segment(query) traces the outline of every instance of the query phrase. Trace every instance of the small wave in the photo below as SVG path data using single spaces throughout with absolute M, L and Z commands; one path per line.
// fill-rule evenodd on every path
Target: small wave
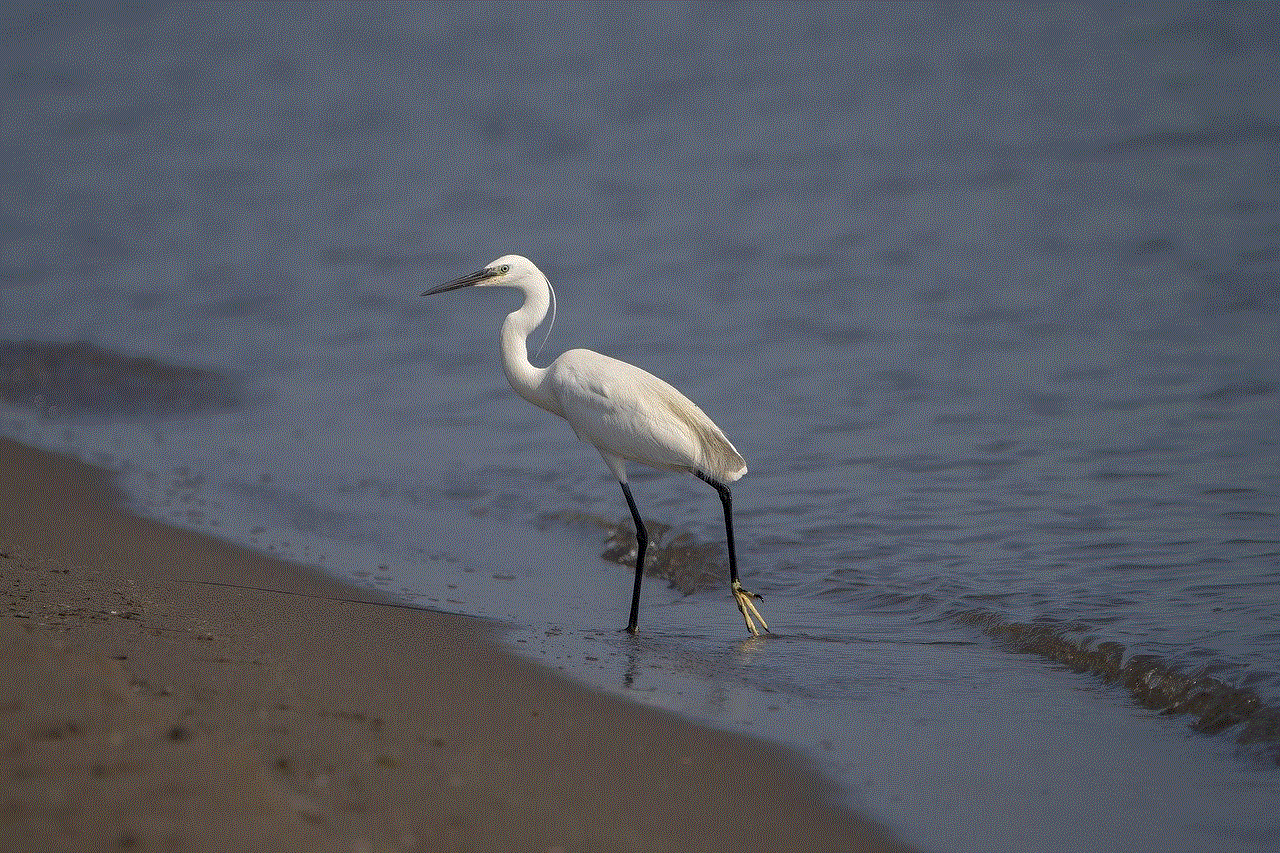
M 1276 391 L 1275 386 L 1269 382 L 1258 380 L 1248 380 L 1227 384 L 1201 395 L 1202 400 L 1220 403 L 1224 402 L 1231 403 L 1247 397 L 1273 395 Z
M 645 576 L 663 579 L 672 587 L 687 595 L 713 588 L 729 576 L 723 542 L 718 544 L 699 542 L 690 533 L 675 531 L 670 526 L 647 519 L 645 524 L 650 540 L 646 550 Z M 626 522 L 617 522 L 586 513 L 567 511 L 543 515 L 542 522 L 554 521 L 582 528 L 602 530 L 606 535 L 602 559 L 634 568 L 638 544 L 633 526 Z
M 1241 745 L 1260 745 L 1276 763 L 1280 765 L 1280 708 L 1268 706 L 1259 695 L 1249 690 L 1235 687 L 1202 672 L 1187 674 L 1157 656 L 1144 654 L 1125 656 L 1125 646 L 1116 642 L 1093 642 L 1073 639 L 1061 628 L 1053 625 L 1010 622 L 987 610 L 968 610 L 955 615 L 955 621 L 980 627 L 989 636 L 1014 651 L 1040 655 L 1076 671 L 1093 674 L 1108 683 L 1122 685 L 1142 705 L 1168 715 L 1192 715 L 1191 729 L 1206 734 L 1215 734 L 1240 725 L 1234 739 Z
M 0 341 L 0 399 L 35 410 L 45 417 L 101 418 L 118 417 L 165 417 L 233 407 L 240 401 L 233 381 L 224 375 L 198 368 L 172 365 L 147 358 L 130 357 L 86 343 Z
M 873 611 L 976 626 L 998 643 L 1016 652 L 1039 655 L 1076 671 L 1094 675 L 1108 683 L 1123 686 L 1139 704 L 1167 715 L 1192 715 L 1191 729 L 1211 735 L 1239 726 L 1234 739 L 1242 746 L 1257 746 L 1275 763 L 1280 765 L 1280 707 L 1269 705 L 1260 695 L 1248 689 L 1233 686 L 1200 670 L 1189 675 L 1158 656 L 1143 654 L 1126 655 L 1126 646 L 1116 642 L 1072 638 L 1087 629 L 1080 625 L 1067 626 L 1044 622 L 1012 622 L 989 610 L 975 609 L 947 612 L 938 596 L 911 591 L 873 591 L 867 585 L 845 580 L 836 588 L 827 583 L 807 593 L 792 589 L 791 594 L 856 604 Z M 646 556 L 646 576 L 664 579 L 674 588 L 687 595 L 716 587 L 727 574 L 723 543 L 705 543 L 659 522 L 645 521 L 651 540 Z M 543 515 L 540 521 L 605 533 L 603 559 L 633 568 L 638 544 L 631 524 L 577 511 L 562 511 Z M 992 594 L 989 600 L 1000 601 L 1003 594 Z M 933 619 L 925 618 L 928 613 L 939 614 Z
M 1164 128 L 1104 142 L 1093 152 L 1096 156 L 1114 156 L 1153 150 L 1157 152 L 1216 148 L 1248 142 L 1274 142 L 1280 139 L 1280 126 L 1266 120 L 1256 120 L 1232 124 L 1228 123 L 1213 127 Z

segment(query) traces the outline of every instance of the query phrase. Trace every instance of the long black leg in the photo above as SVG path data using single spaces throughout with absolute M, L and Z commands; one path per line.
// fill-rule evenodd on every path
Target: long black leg
M 738 575 L 732 518 L 731 493 L 727 485 L 714 479 L 700 471 L 696 471 L 696 476 L 717 490 L 723 507 L 729 556 L 729 562 L 731 582 L 738 582 Z
M 696 475 L 717 490 L 723 505 L 728 550 L 731 581 L 731 588 L 738 608 L 750 633 L 755 636 L 759 633 L 753 621 L 757 619 L 765 631 L 769 631 L 768 626 L 751 599 L 761 599 L 759 595 L 743 589 L 739 581 L 732 518 L 732 507 L 731 494 L 729 486 L 700 471 L 695 471 Z
M 637 553 L 634 585 L 628 625 L 626 630 L 631 633 L 636 633 L 637 627 L 639 602 L 643 573 L 644 559 L 648 541 L 647 531 L 638 510 L 627 482 L 620 482 L 623 491 L 634 522 L 637 541 Z

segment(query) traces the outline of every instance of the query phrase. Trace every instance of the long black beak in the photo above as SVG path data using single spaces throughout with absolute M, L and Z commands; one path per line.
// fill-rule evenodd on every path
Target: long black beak
M 421 296 L 426 296 L 474 285 L 493 277 L 497 274 L 496 270 L 489 268 L 485 268 L 425 291 Z

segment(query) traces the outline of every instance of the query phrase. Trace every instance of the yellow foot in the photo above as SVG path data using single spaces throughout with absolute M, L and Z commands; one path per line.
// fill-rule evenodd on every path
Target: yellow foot
M 738 580 L 733 580 L 731 587 L 739 610 L 744 619 L 748 629 L 753 636 L 757 636 L 761 633 L 757 628 L 753 619 L 758 621 L 761 627 L 768 633 L 768 626 L 751 599 L 762 599 L 762 596 L 744 589 Z

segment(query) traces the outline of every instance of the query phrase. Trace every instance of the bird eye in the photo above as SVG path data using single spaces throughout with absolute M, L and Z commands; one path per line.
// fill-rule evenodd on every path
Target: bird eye
M 499 273 L 504 274 L 510 271 L 510 265 L 504 264 L 499 267 Z

